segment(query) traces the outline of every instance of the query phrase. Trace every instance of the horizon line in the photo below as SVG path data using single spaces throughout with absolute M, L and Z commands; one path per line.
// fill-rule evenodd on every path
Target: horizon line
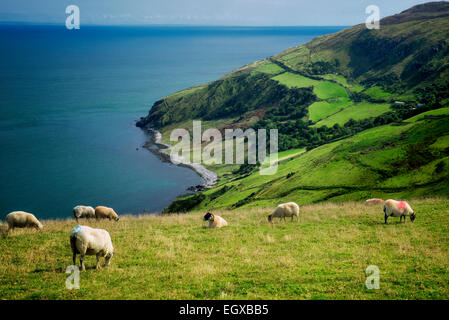
M 214 27 L 247 28 L 262 28 L 267 27 L 272 28 L 307 27 L 350 27 L 355 25 L 237 25 L 201 24 L 101 24 L 85 23 L 80 26 L 95 27 Z M 47 22 L 38 22 L 16 21 L 0 21 L 0 25 L 17 25 L 40 26 L 61 26 L 65 27 L 65 23 Z

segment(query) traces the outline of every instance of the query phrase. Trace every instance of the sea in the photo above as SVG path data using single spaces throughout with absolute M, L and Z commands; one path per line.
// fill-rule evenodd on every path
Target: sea
M 147 114 L 155 101 L 177 91 L 214 80 L 239 67 L 309 41 L 315 37 L 339 31 L 344 27 L 231 27 L 179 26 L 83 26 L 78 30 L 67 30 L 64 25 L 28 25 L 16 23 L 0 25 L 0 221 L 10 212 L 20 210 L 34 213 L 40 219 L 63 219 L 72 217 L 72 208 L 77 205 L 103 205 L 112 207 L 120 214 L 159 213 L 178 196 L 186 193 L 189 186 L 201 184 L 203 179 L 190 169 L 163 162 L 150 151 L 142 147 L 149 137 L 134 122 Z

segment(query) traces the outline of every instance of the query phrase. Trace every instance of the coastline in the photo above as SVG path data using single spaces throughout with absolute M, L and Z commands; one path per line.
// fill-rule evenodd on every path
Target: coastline
M 184 158 L 178 156 L 178 163 L 174 163 L 171 158 L 170 153 L 172 146 L 168 144 L 162 142 L 162 134 L 158 130 L 150 128 L 141 128 L 149 135 L 150 139 L 143 147 L 147 149 L 152 152 L 159 157 L 162 161 L 169 162 L 175 165 L 185 167 L 190 169 L 196 172 L 202 178 L 204 182 L 202 185 L 189 187 L 188 190 L 193 191 L 200 191 L 212 188 L 218 181 L 218 175 L 214 172 L 207 169 L 202 165 L 197 163 L 183 163 L 181 160 Z M 152 146 L 156 146 L 158 148 L 152 148 Z

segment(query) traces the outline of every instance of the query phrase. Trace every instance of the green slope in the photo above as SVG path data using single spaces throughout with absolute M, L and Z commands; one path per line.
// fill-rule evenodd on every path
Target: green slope
M 211 208 L 266 207 L 289 201 L 295 201 L 300 204 L 329 200 L 337 201 L 348 200 L 358 200 L 374 197 L 388 198 L 421 197 L 432 195 L 446 196 L 449 191 L 449 108 L 443 108 L 437 117 L 433 111 L 420 115 L 420 118 L 401 123 L 382 126 L 367 130 L 352 137 L 321 146 L 280 163 L 276 174 L 272 176 L 262 176 L 256 168 L 251 175 L 244 177 L 235 176 L 231 181 L 218 184 L 215 188 L 194 196 L 178 199 L 169 207 L 167 211 L 199 210 Z M 186 208 L 186 202 L 193 203 L 191 199 L 197 199 L 198 203 Z
M 191 128 L 192 119 L 202 119 L 205 128 L 215 127 L 222 131 L 227 128 L 279 129 L 279 151 L 305 149 L 309 152 L 290 158 L 280 165 L 279 173 L 271 179 L 254 174 L 247 177 L 236 177 L 241 171 L 248 175 L 248 166 L 239 170 L 235 165 L 230 169 L 222 165 L 209 167 L 218 172 L 223 185 L 191 198 L 183 205 L 178 203 L 170 210 L 190 208 L 257 206 L 271 205 L 289 199 L 304 203 L 333 199 L 358 199 L 375 194 L 410 195 L 441 194 L 442 190 L 437 182 L 446 177 L 448 170 L 444 150 L 427 150 L 428 140 L 436 139 L 441 132 L 441 123 L 446 121 L 444 107 L 449 105 L 449 2 L 435 2 L 416 6 L 399 14 L 381 19 L 381 30 L 369 30 L 362 24 L 332 34 L 318 37 L 306 44 L 291 48 L 277 55 L 246 65 L 213 82 L 179 92 L 155 102 L 148 115 L 139 120 L 136 126 L 158 128 L 163 134 L 163 140 L 167 141 L 170 131 L 178 127 Z M 410 149 L 423 147 L 431 157 L 419 153 L 418 163 L 409 164 Z M 356 140 L 371 141 L 364 146 L 363 154 L 358 150 L 349 148 Z

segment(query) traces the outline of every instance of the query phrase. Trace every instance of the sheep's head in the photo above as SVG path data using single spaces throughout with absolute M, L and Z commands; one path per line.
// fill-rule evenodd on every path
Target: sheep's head
M 113 252 L 109 253 L 105 256 L 105 265 L 108 266 L 109 266 L 111 260 L 114 254 Z
M 410 219 L 413 223 L 416 218 L 416 214 L 414 212 L 410 215 Z
M 112 212 L 113 218 L 115 221 L 119 221 L 120 218 L 119 217 L 117 213 L 112 209 L 111 208 Z
M 272 214 L 268 215 L 268 222 L 271 223 L 272 221 L 272 215 L 270 215 Z
M 208 212 L 208 214 L 207 212 L 203 218 L 204 221 L 209 221 L 207 220 L 213 221 L 214 219 L 214 215 L 212 213 Z
M 37 226 L 37 229 L 41 231 L 43 228 L 43 224 L 39 222 L 38 221 L 36 228 Z

